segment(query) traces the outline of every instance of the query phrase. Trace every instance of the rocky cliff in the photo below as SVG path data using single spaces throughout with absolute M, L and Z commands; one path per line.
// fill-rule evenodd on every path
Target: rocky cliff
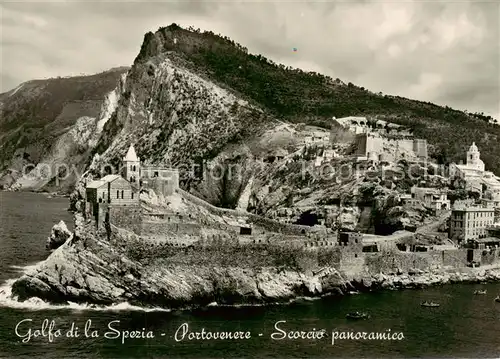
M 101 133 L 103 126 L 117 107 L 128 68 L 116 68 L 97 75 L 29 81 L 6 93 L 0 94 L 0 146 L 2 150 L 0 156 L 0 187 L 7 189 L 45 190 L 63 193 L 72 191 L 75 183 L 83 172 L 89 159 L 89 155 Z
M 388 253 L 374 254 L 362 269 L 354 274 L 338 270 L 338 257 L 324 252 L 308 252 L 283 248 L 244 246 L 213 244 L 207 247 L 179 248 L 158 247 L 151 243 L 146 243 L 129 232 L 114 227 L 109 241 L 104 233 L 98 233 L 77 214 L 75 232 L 45 260 L 15 282 L 12 289 L 12 296 L 22 301 L 34 297 L 53 303 L 71 302 L 101 304 L 129 303 L 144 306 L 160 306 L 166 308 L 182 308 L 207 305 L 213 302 L 220 304 L 250 304 L 288 301 L 303 296 L 343 295 L 353 291 L 368 291 L 381 289 L 421 288 L 426 286 L 460 282 L 480 282 L 500 280 L 500 269 L 442 268 L 431 269 L 425 259 L 407 258 L 408 254 Z

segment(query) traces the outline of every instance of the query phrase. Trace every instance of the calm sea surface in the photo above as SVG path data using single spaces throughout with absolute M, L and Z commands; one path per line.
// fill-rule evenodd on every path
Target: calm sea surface
M 24 269 L 46 258 L 45 241 L 53 224 L 63 219 L 72 230 L 71 215 L 67 210 L 68 200 L 64 198 L 50 198 L 40 194 L 0 192 L 0 357 L 11 358 L 29 357 L 50 358 L 231 358 L 246 357 L 250 358 L 409 357 L 483 357 L 500 358 L 500 304 L 492 300 L 500 291 L 500 284 L 442 286 L 424 290 L 377 293 L 311 301 L 303 300 L 287 305 L 277 305 L 265 307 L 214 307 L 192 311 L 146 311 L 127 305 L 96 310 L 72 304 L 62 307 L 51 306 L 45 303 L 33 301 L 21 304 L 7 298 L 12 280 L 21 276 Z M 175 333 L 183 323 L 187 323 L 190 331 L 249 331 L 252 338 L 245 340 L 175 340 Z M 335 340 L 335 345 L 331 344 L 332 331 L 343 332 L 377 332 L 388 333 L 390 328 L 391 333 L 402 332 L 405 339 L 388 341 L 362 340 Z M 277 321 L 286 321 L 277 325 L 284 330 L 300 330 L 304 331 L 326 329 L 330 336 L 319 340 L 297 339 L 272 340 L 271 334 L 278 331 L 273 327 Z M 41 329 L 44 318 L 55 323 L 54 333 L 59 328 L 62 335 L 58 337 L 39 336 L 24 344 L 16 334 L 15 326 L 24 319 L 31 319 L 20 324 L 17 331 L 21 336 Z M 155 338 L 145 339 L 116 339 L 103 337 L 108 331 L 113 338 L 119 331 L 144 330 L 144 334 L 151 330 Z M 370 320 L 355 322 L 345 319 L 346 313 L 356 310 L 368 311 L 372 316 Z M 420 308 L 419 303 L 423 300 L 434 300 L 442 305 L 438 308 Z M 65 336 L 73 323 L 78 328 L 79 338 Z M 480 288 L 487 289 L 487 296 L 473 296 L 473 291 Z M 89 338 L 85 337 L 84 328 L 86 323 L 90 323 Z M 115 330 L 108 329 L 109 322 Z

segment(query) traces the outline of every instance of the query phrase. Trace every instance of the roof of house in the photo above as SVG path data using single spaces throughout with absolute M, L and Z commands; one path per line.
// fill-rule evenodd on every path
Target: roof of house
M 494 237 L 487 237 L 485 238 L 480 238 L 469 240 L 470 241 L 480 243 L 498 242 L 500 242 L 500 238 Z
M 139 158 L 138 158 L 133 145 L 131 144 L 127 152 L 125 158 L 124 156 L 124 161 L 139 161 Z
M 100 187 L 121 177 L 120 175 L 108 175 L 98 180 L 95 180 L 87 184 L 86 188 L 100 188 Z
M 273 152 L 273 155 L 276 156 L 287 156 L 288 154 L 289 153 L 285 150 L 281 148 L 278 148 L 277 150 Z
M 86 188 L 98 188 L 107 183 L 101 180 L 94 180 L 86 185 Z

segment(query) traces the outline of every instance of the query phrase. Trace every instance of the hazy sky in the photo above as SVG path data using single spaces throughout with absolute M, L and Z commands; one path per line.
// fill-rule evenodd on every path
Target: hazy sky
M 131 65 L 140 48 L 144 34 L 175 22 L 184 27 L 192 26 L 222 34 L 245 46 L 253 53 L 260 53 L 276 62 L 322 73 L 369 89 L 437 103 L 471 111 L 483 111 L 498 118 L 500 111 L 500 38 L 499 33 L 500 1 L 360 1 L 300 2 L 296 1 L 210 2 L 124 1 L 34 2 L 7 1 L 0 5 L 2 32 L 1 92 L 7 91 L 30 79 L 94 73 L 118 66 Z

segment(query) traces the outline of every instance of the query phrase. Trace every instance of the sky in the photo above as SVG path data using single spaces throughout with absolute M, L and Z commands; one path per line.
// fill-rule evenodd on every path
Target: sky
M 71 2 L 3 0 L 0 6 L 1 34 L 0 92 L 8 91 L 28 80 L 64 76 L 96 73 L 118 66 L 130 66 L 138 53 L 145 33 L 174 22 L 183 27 L 191 26 L 221 34 L 248 48 L 250 53 L 261 54 L 275 62 L 317 72 L 379 92 L 432 102 L 471 112 L 484 112 L 500 120 L 500 1 L 440 1 L 408 0 L 378 1 L 251 1 L 246 2 L 224 1 L 83 1 Z

